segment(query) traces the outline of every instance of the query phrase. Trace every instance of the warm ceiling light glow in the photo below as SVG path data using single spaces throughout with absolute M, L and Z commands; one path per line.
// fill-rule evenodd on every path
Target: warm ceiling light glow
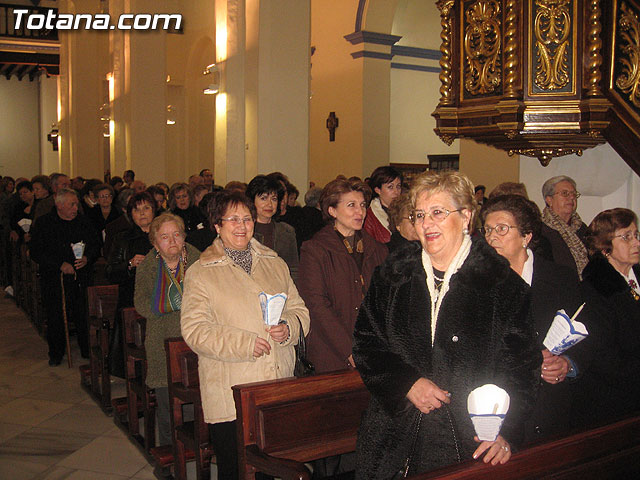
M 216 114 L 224 116 L 226 113 L 227 95 L 224 93 L 222 93 L 216 96 Z
M 227 32 L 226 23 L 222 23 L 216 26 L 216 56 L 217 62 L 221 62 L 227 58 Z
M 110 102 L 113 102 L 115 98 L 115 85 L 113 73 L 109 72 L 106 77 L 108 81 L 109 89 L 109 98 Z

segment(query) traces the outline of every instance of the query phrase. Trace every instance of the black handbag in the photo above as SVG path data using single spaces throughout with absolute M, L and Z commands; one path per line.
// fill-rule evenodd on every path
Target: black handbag
M 420 411 L 418 417 L 415 423 L 416 427 L 414 432 L 414 436 L 412 444 L 404 463 L 403 467 L 391 477 L 391 480 L 396 480 L 400 479 L 407 478 L 409 471 L 412 457 L 415 452 L 416 445 L 422 417 L 423 413 Z
M 299 378 L 314 375 L 315 371 L 314 365 L 307 358 L 306 342 L 303 329 L 300 320 L 296 317 L 299 323 L 299 337 L 298 344 L 294 346 L 296 355 L 294 370 L 294 376 Z

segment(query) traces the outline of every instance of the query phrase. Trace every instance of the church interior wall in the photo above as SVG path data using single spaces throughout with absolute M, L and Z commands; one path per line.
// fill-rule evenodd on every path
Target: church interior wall
M 40 173 L 40 134 L 38 98 L 38 81 L 30 82 L 27 77 L 20 81 L 14 75 L 10 80 L 0 79 L 0 131 L 0 173 L 15 177 L 22 176 L 29 177 Z

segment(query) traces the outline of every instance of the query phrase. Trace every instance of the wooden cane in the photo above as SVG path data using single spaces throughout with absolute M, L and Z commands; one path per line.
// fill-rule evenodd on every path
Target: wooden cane
M 68 322 L 66 308 L 66 301 L 64 283 L 63 274 L 61 271 L 60 278 L 61 283 L 62 303 L 62 308 L 64 325 L 65 333 L 66 345 L 66 349 L 68 361 L 68 367 L 72 369 L 72 361 L 70 343 L 69 335 Z

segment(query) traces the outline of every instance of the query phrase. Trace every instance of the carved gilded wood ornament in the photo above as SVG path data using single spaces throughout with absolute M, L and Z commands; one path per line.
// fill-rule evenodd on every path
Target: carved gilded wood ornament
M 569 154 L 581 155 L 584 150 L 608 141 L 640 173 L 640 157 L 637 146 L 640 139 L 640 0 L 440 0 L 436 2 L 441 14 L 441 99 L 433 115 L 436 120 L 436 133 L 449 145 L 455 138 L 470 138 L 515 154 L 537 157 L 545 166 L 553 158 Z
M 476 2 L 466 10 L 466 17 L 464 37 L 464 47 L 466 64 L 464 80 L 465 89 L 472 95 L 491 93 L 495 92 L 501 84 L 501 38 L 500 3 L 496 0 L 489 0 Z

